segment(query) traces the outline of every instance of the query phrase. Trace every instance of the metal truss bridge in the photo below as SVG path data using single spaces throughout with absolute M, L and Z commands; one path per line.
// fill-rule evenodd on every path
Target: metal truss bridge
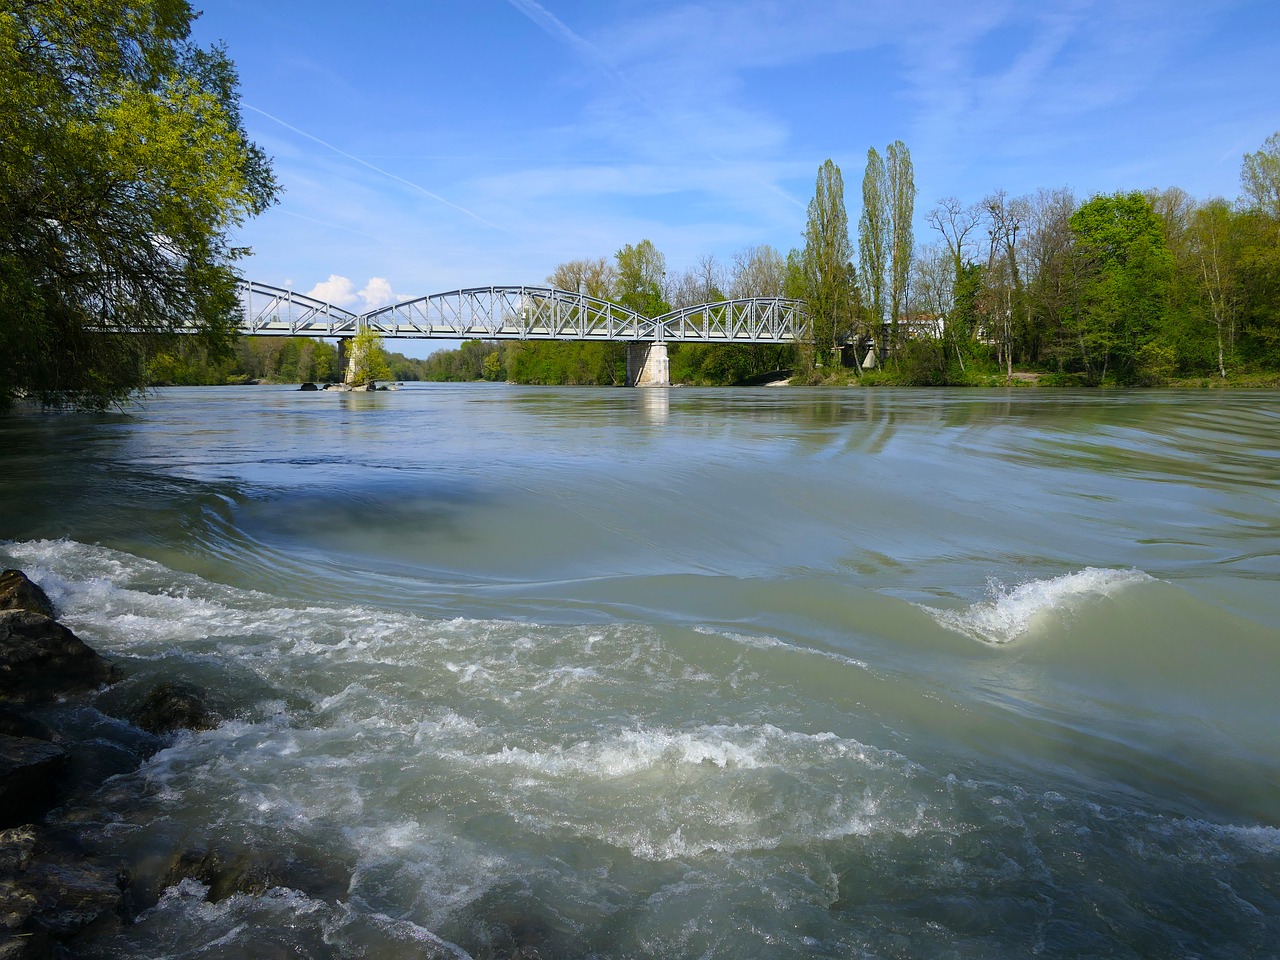
M 781 298 L 739 299 L 686 307 L 652 318 L 620 305 L 586 295 L 543 286 L 492 286 L 461 289 L 405 301 L 360 314 L 293 291 L 256 282 L 241 282 L 242 319 L 239 333 L 254 336 L 308 336 L 347 339 L 368 328 L 388 338 L 438 339 L 623 341 L 628 343 L 628 380 L 631 385 L 669 384 L 666 344 L 672 342 L 734 343 L 794 343 L 809 337 L 809 318 L 803 301 Z
M 348 338 L 368 327 L 389 338 L 486 339 L 606 340 L 636 342 L 792 343 L 807 338 L 809 319 L 802 301 L 780 298 L 739 299 L 687 307 L 652 318 L 617 304 L 578 293 L 543 286 L 495 286 L 461 289 L 406 301 L 359 314 L 293 291 L 256 282 L 241 282 L 242 320 L 239 333 L 254 336 L 301 336 Z

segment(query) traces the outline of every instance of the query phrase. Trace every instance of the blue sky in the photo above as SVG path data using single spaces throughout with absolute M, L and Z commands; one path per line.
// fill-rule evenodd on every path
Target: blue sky
M 831 0 L 371 0 L 211 0 L 194 28 L 197 41 L 223 41 L 240 72 L 243 114 L 251 137 L 271 155 L 285 191 L 278 205 L 243 228 L 236 240 L 255 250 L 241 268 L 250 279 L 321 293 L 353 310 L 474 284 L 539 283 L 563 260 L 604 256 L 647 237 L 666 255 L 669 272 L 680 272 L 708 253 L 727 265 L 736 251 L 765 242 L 783 253 L 800 244 L 818 166 L 829 156 L 843 169 L 850 223 L 856 223 L 866 151 L 901 138 L 911 150 L 917 182 L 916 241 L 932 242 L 923 215 L 944 195 L 972 203 L 1001 188 L 1013 196 L 1067 185 L 1079 195 L 1177 185 L 1198 198 L 1238 195 L 1240 159 L 1280 127 L 1280 0 L 1067 0 L 835 2 Z

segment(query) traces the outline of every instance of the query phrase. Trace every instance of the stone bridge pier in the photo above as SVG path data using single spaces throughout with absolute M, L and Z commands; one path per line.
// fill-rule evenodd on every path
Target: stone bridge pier
M 633 387 L 658 386 L 670 386 L 670 373 L 667 343 L 661 342 L 632 341 L 627 344 L 627 385 Z

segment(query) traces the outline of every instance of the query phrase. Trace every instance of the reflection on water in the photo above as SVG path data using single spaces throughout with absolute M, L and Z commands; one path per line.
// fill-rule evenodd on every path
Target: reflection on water
M 1274 749 L 1280 669 L 1280 485 L 1275 484 L 1280 398 L 1273 394 L 834 390 L 538 389 L 488 384 L 337 394 L 266 388 L 164 391 L 126 416 L 15 417 L 0 423 L 8 473 L 0 488 L 0 554 L 43 582 L 69 624 L 123 665 L 130 679 L 101 703 L 173 677 L 215 689 L 231 720 L 215 731 L 183 737 L 67 817 L 95 852 L 131 867 L 154 907 L 81 955 L 121 957 L 287 954 L 318 956 L 1264 956 L 1280 938 L 1280 760 Z M 173 849 L 280 849 L 294 866 L 290 889 L 217 901 L 194 881 L 167 889 L 152 865 Z

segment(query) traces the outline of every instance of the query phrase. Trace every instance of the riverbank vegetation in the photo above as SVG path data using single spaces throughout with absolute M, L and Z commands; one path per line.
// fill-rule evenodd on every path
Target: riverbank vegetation
M 45 0 L 8 7 L 0 15 L 0 253 L 0 410 L 25 395 L 49 406 L 106 407 L 146 385 L 146 360 L 174 331 L 191 331 L 215 362 L 225 357 L 234 341 L 238 306 L 233 263 L 242 252 L 230 244 L 230 230 L 272 204 L 278 189 L 265 154 L 247 138 L 241 121 L 235 69 L 222 47 L 200 48 L 189 39 L 195 13 L 184 0 Z
M 214 360 L 198 340 L 187 337 L 175 337 L 158 348 L 146 361 L 145 374 L 148 386 L 199 386 L 265 382 L 270 383 L 335 382 L 340 380 L 337 347 L 325 341 L 303 337 L 240 337 L 229 351 Z M 387 375 L 375 379 L 406 381 L 427 379 L 428 362 L 383 349 Z

